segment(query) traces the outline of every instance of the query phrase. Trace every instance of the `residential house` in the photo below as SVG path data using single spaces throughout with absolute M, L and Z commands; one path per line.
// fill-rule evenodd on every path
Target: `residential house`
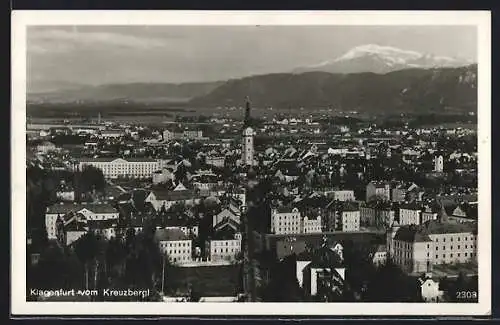
M 473 222 L 477 222 L 478 216 L 478 203 L 463 203 L 465 204 L 460 204 L 454 207 L 454 208 L 450 214 L 448 214 L 447 218 L 449 222 L 462 223 Z
M 167 168 L 163 168 L 152 173 L 152 180 L 153 184 L 161 184 L 166 183 L 169 181 L 173 181 L 175 180 L 175 176 L 173 170 Z
M 223 210 L 219 213 L 213 216 L 213 227 L 225 220 L 231 220 L 235 222 L 235 223 L 239 225 L 240 224 L 241 212 L 237 207 L 230 203 L 229 207 Z
M 360 230 L 360 221 L 361 221 L 359 205 L 353 202 L 349 202 L 331 201 L 325 208 L 327 214 L 325 217 L 325 221 L 323 224 L 323 231 L 327 231 L 331 232 L 333 231 L 354 232 Z
M 417 279 L 418 296 L 422 301 L 427 302 L 438 302 L 442 299 L 443 291 L 439 289 L 439 280 L 432 278 L 432 273 L 425 273 Z
M 87 223 L 88 230 L 91 231 L 97 235 L 99 235 L 108 240 L 112 238 L 116 238 L 117 219 L 109 219 L 107 220 L 88 220 Z
M 382 266 L 386 264 L 387 262 L 387 256 L 388 254 L 386 245 L 377 245 L 375 251 L 372 253 L 370 255 L 373 265 L 377 266 Z
M 56 222 L 58 217 L 62 217 L 71 213 L 79 213 L 83 215 L 86 220 L 108 220 L 113 219 L 117 220 L 119 217 L 119 211 L 109 204 L 105 203 L 72 204 L 64 203 L 53 205 L 47 208 L 47 211 L 45 217 L 46 228 L 49 239 L 57 239 L 56 228 Z
M 390 201 L 391 197 L 391 186 L 389 182 L 385 182 L 371 181 L 366 187 L 366 201 L 375 200 L 382 199 L 380 200 Z
M 36 146 L 38 147 L 35 149 L 40 153 L 46 154 L 53 151 L 56 151 L 57 149 L 56 145 L 54 143 L 47 141 L 45 141 Z
M 434 204 L 435 205 L 428 205 L 424 206 L 421 212 L 421 223 L 425 223 L 428 221 L 434 220 L 438 220 L 439 213 L 441 208 Z
M 239 253 L 241 252 L 241 238 L 234 238 L 236 239 L 214 240 L 210 240 L 210 261 L 234 261 Z
M 337 242 L 333 248 L 325 241 L 322 246 L 310 252 L 305 252 L 297 256 L 296 265 L 296 274 L 299 285 L 304 291 L 305 297 L 310 298 L 322 293 L 325 290 L 332 290 L 336 291 L 341 295 L 344 289 L 345 274 L 346 270 L 342 254 L 342 246 Z
M 399 224 L 402 225 L 409 225 L 413 224 L 416 225 L 421 224 L 421 217 L 422 209 L 420 205 L 414 202 L 410 202 L 412 203 L 405 203 L 400 206 L 399 211 Z
M 302 221 L 302 232 L 305 233 L 321 233 L 322 231 L 322 225 L 321 216 L 317 214 L 316 218 L 310 217 L 312 218 L 305 216 Z
M 197 194 L 196 191 L 185 188 L 180 182 L 173 191 L 166 191 L 154 190 L 150 192 L 145 201 L 152 204 L 156 211 L 158 211 L 163 207 L 167 210 L 171 208 L 175 204 L 190 204 L 190 205 L 198 203 L 200 199 Z
M 160 249 L 162 253 L 166 255 L 171 263 L 178 264 L 184 264 L 192 262 L 192 240 L 187 237 L 186 234 L 179 229 L 172 229 L 157 229 L 155 233 L 155 239 L 158 244 Z
M 280 234 L 288 234 L 301 233 L 301 214 L 297 208 L 293 208 L 288 206 L 283 206 L 276 209 L 273 209 L 271 213 L 271 233 Z
M 378 229 L 386 229 L 392 225 L 395 219 L 395 211 L 391 203 L 385 202 L 373 201 L 360 206 L 360 212 L 361 226 L 374 227 Z
M 125 132 L 123 130 L 117 129 L 110 129 L 106 130 L 101 130 L 99 133 L 99 137 L 103 139 L 112 139 L 110 138 L 116 139 L 120 138 L 124 136 L 125 136 Z
M 413 201 L 419 199 L 419 188 L 415 183 L 411 183 L 409 184 L 399 184 L 395 187 L 392 190 L 392 194 L 391 198 L 393 202 Z
M 71 245 L 87 233 L 89 229 L 88 226 L 86 217 L 80 213 L 71 213 L 59 219 L 56 223 L 62 221 L 62 225 L 64 234 L 63 240 L 59 239 L 60 242 L 64 245 L 69 246 Z
M 206 164 L 209 165 L 221 168 L 225 166 L 225 156 L 207 156 L 206 159 Z
M 326 196 L 331 199 L 339 201 L 355 201 L 355 197 L 354 192 L 353 190 L 332 190 L 334 191 L 329 191 L 325 192 Z

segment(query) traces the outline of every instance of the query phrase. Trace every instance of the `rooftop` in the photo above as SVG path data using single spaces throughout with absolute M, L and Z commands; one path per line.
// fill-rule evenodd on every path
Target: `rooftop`
M 154 238 L 158 241 L 173 241 L 186 240 L 188 239 L 186 235 L 180 229 L 176 228 L 167 228 L 165 229 L 160 229 L 156 230 L 155 234 Z
M 47 208 L 47 214 L 65 214 L 71 212 L 77 212 L 83 210 L 81 209 L 86 209 L 94 213 L 119 213 L 114 207 L 107 203 L 94 203 L 80 204 L 72 203 L 74 204 L 68 203 L 62 204 L 56 204 L 51 206 Z
M 444 223 L 434 220 L 432 220 L 427 222 L 422 225 L 407 225 L 400 227 L 397 231 L 394 239 L 407 242 L 427 242 L 432 241 L 429 236 L 430 235 L 444 234 L 465 233 L 470 233 L 477 234 L 477 225 L 473 223 L 465 223 L 461 224 L 457 223 Z

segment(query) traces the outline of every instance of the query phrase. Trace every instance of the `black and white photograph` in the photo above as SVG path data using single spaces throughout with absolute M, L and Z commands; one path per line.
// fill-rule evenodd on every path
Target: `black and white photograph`
M 154 12 L 13 12 L 12 203 L 12 311 L 21 314 L 139 314 L 192 315 L 196 314 L 357 315 L 393 314 L 488 315 L 491 301 L 490 24 L 489 12 L 309 12 Z

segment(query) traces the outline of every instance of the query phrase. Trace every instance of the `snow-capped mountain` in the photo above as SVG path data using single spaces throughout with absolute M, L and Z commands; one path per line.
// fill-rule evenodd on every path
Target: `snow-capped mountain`
M 293 71 L 296 73 L 319 71 L 334 73 L 351 73 L 370 72 L 382 74 L 393 71 L 411 68 L 459 67 L 469 65 L 475 63 L 469 60 L 421 53 L 413 51 L 399 49 L 394 47 L 369 44 L 355 47 L 336 59 L 327 61 L 317 64 L 299 68 Z

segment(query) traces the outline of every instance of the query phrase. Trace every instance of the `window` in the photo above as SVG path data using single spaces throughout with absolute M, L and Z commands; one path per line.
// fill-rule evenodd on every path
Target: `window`
M 466 258 L 468 254 L 468 253 L 466 251 L 464 254 Z
M 460 257 L 460 253 L 458 253 L 457 256 Z
M 459 244 L 457 248 L 460 249 L 460 245 Z
M 438 257 L 440 256 L 436 255 L 436 259 L 440 258 Z
M 447 247 L 443 246 L 443 250 L 447 249 L 445 248 Z
M 453 250 L 453 246 L 450 246 L 450 249 Z
M 443 238 L 443 242 L 446 242 L 446 238 Z
M 460 241 L 460 237 L 458 237 L 457 240 Z
M 447 255 L 443 254 L 443 258 L 447 257 L 445 256 Z
M 466 244 L 465 246 L 466 250 L 468 247 Z

